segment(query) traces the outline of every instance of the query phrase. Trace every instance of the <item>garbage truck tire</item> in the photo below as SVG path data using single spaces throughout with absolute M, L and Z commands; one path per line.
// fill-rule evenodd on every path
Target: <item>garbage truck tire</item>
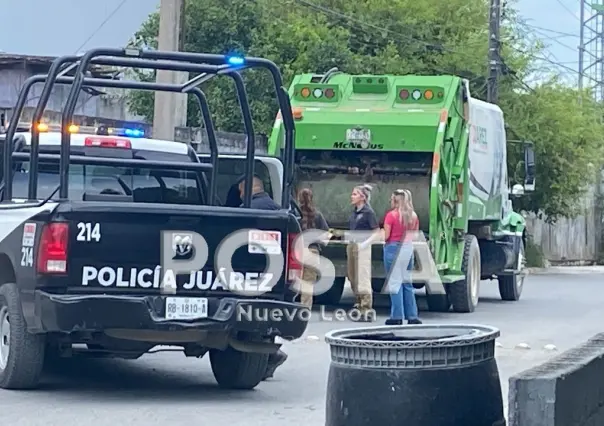
M 455 283 L 449 284 L 449 296 L 454 312 L 463 313 L 470 313 L 474 311 L 478 303 L 480 282 L 481 274 L 480 270 L 481 266 L 480 251 L 478 241 L 474 235 L 466 235 L 465 237 L 462 264 L 462 271 L 465 275 L 464 279 Z
M 498 276 L 499 292 L 502 300 L 507 301 L 519 301 L 522 292 L 525 277 L 517 274 L 513 274 L 509 275 L 504 275 Z M 524 243 L 520 242 L 519 257 L 519 271 L 523 273 L 525 252 L 524 249 Z

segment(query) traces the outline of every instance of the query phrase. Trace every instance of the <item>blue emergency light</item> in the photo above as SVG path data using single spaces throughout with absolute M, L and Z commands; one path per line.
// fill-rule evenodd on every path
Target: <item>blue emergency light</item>
M 235 56 L 230 56 L 232 57 L 228 57 L 227 62 L 231 65 L 243 65 L 245 61 L 243 57 Z
M 120 134 L 120 136 L 125 136 L 137 138 L 138 137 L 143 137 L 144 135 L 144 131 L 139 129 L 132 129 L 126 128 L 124 129 L 116 129 L 119 130 L 123 130 L 123 134 Z

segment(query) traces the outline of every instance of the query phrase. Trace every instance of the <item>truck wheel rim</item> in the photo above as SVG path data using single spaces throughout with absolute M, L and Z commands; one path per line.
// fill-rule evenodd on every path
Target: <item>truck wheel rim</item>
M 526 264 L 526 259 L 524 256 L 524 248 L 523 246 L 519 252 L 519 272 L 524 272 Z M 520 294 L 523 288 L 525 277 L 524 275 L 520 275 L 519 277 L 518 275 L 516 282 L 517 290 L 518 294 Z
M 10 324 L 9 320 L 8 311 L 5 306 L 0 309 L 0 369 L 4 370 L 6 368 L 8 361 L 10 346 Z
M 474 256 L 472 263 L 470 279 L 470 289 L 471 301 L 474 306 L 478 305 L 479 294 L 480 264 Z

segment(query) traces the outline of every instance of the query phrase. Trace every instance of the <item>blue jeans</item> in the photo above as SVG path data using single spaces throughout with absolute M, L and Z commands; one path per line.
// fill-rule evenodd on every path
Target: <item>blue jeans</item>
M 403 243 L 385 243 L 383 256 L 385 269 L 387 276 L 387 281 L 391 302 L 391 319 L 400 320 L 404 319 L 411 320 L 418 319 L 418 310 L 411 278 L 411 272 L 413 268 L 413 242 Z

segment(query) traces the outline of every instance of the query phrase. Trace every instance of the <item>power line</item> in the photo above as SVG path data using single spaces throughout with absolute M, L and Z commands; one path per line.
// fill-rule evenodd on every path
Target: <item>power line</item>
M 467 53 L 458 51 L 441 45 L 437 43 L 432 43 L 382 27 L 371 24 L 337 11 L 318 5 L 306 0 L 292 0 L 306 7 L 322 13 L 329 16 L 334 16 L 343 20 L 348 21 L 349 28 L 357 29 L 349 23 L 355 23 L 359 26 L 373 29 L 383 33 L 389 33 L 399 39 L 398 42 L 402 39 L 410 40 L 431 47 L 438 48 L 470 58 Z M 554 59 L 533 54 L 522 50 L 508 44 L 507 45 L 519 53 L 524 55 L 530 58 L 534 61 L 542 61 L 548 63 L 575 75 L 579 74 L 578 70 L 571 68 L 550 53 L 551 56 L 554 56 Z M 522 85 L 526 88 L 527 84 L 523 81 Z M 435 69 L 438 73 L 443 71 Z
M 524 23 L 525 26 L 536 30 L 544 31 L 559 35 L 563 37 L 568 37 L 579 38 L 581 37 L 577 34 L 569 33 L 551 29 L 526 23 Z
M 577 63 L 575 62 L 565 62 L 561 61 L 550 52 L 547 55 L 551 57 L 546 57 L 526 52 L 511 45 L 507 45 L 512 49 L 520 53 L 528 56 L 534 60 L 546 62 L 550 64 L 565 70 L 565 71 L 574 75 L 579 75 L 578 69 L 574 69 L 568 66 Z M 531 31 L 526 30 L 521 32 L 524 37 L 529 37 L 529 35 L 535 35 L 535 33 L 555 42 L 566 48 L 571 50 L 576 51 L 577 49 L 550 37 L 548 35 L 534 29 Z M 524 26 L 532 28 L 535 28 L 534 26 L 524 23 Z M 549 30 L 544 28 L 543 30 Z M 550 58 L 553 57 L 554 59 Z
M 529 53 L 508 44 L 508 47 L 522 54 L 530 57 L 535 60 L 538 60 L 546 62 L 564 69 L 570 72 L 575 74 L 579 74 L 579 71 L 570 67 L 566 66 L 563 62 L 552 60 L 548 58 L 536 55 Z
M 382 27 L 377 26 L 363 21 L 353 17 L 326 7 L 318 5 L 307 0 L 292 0 L 295 2 L 307 7 L 323 13 L 327 15 L 335 16 L 341 19 L 356 23 L 362 27 L 370 28 L 378 31 L 392 34 L 404 39 L 409 40 L 432 47 L 440 48 L 447 51 L 465 56 L 469 58 L 468 54 L 440 45 L 442 44 L 427 42 L 423 40 Z M 542 57 L 514 48 L 518 52 L 537 60 L 542 60 L 565 69 L 571 72 L 578 73 L 578 71 L 564 65 L 563 62 Z
M 576 52 L 578 51 L 578 47 L 573 47 L 560 41 L 555 38 L 552 38 L 542 32 L 535 30 L 536 33 L 541 35 L 547 38 L 547 40 L 550 40 L 561 46 L 574 52 Z
M 83 47 L 104 27 L 107 23 L 125 4 L 128 0 L 122 0 L 117 6 L 101 23 L 80 46 L 75 52 L 76 53 L 80 52 Z
M 576 15 L 576 13 L 571 10 L 570 9 L 570 8 L 563 3 L 562 0 L 556 0 L 556 2 L 560 4 L 566 11 L 576 19 L 579 20 L 579 19 Z
M 277 22 L 286 27 L 292 25 L 291 22 L 287 22 L 280 17 L 270 8 L 262 10 L 269 15 Z M 372 43 L 369 41 L 361 39 L 356 39 L 355 41 L 362 45 L 368 47 L 373 48 L 380 47 L 376 43 Z M 452 74 L 451 70 L 447 71 L 439 68 L 432 65 L 429 65 L 430 70 L 436 72 L 443 74 Z M 474 82 L 485 78 L 481 76 L 479 77 L 473 75 L 469 75 L 465 76 L 470 80 L 468 81 Z M 362 30 L 362 26 L 357 23 L 358 27 L 347 23 L 346 28 L 355 30 L 360 29 Z M 400 41 L 394 37 L 393 40 Z M 293 0 L 294 2 L 297 0 Z
M 296 2 L 307 7 L 321 12 L 325 14 L 335 16 L 348 21 L 357 23 L 359 25 L 379 31 L 381 33 L 388 33 L 412 41 L 431 47 L 440 49 L 454 53 L 461 53 L 449 48 L 439 43 L 430 43 L 412 36 L 400 33 L 389 29 L 365 22 L 351 16 L 305 0 L 293 0 Z

